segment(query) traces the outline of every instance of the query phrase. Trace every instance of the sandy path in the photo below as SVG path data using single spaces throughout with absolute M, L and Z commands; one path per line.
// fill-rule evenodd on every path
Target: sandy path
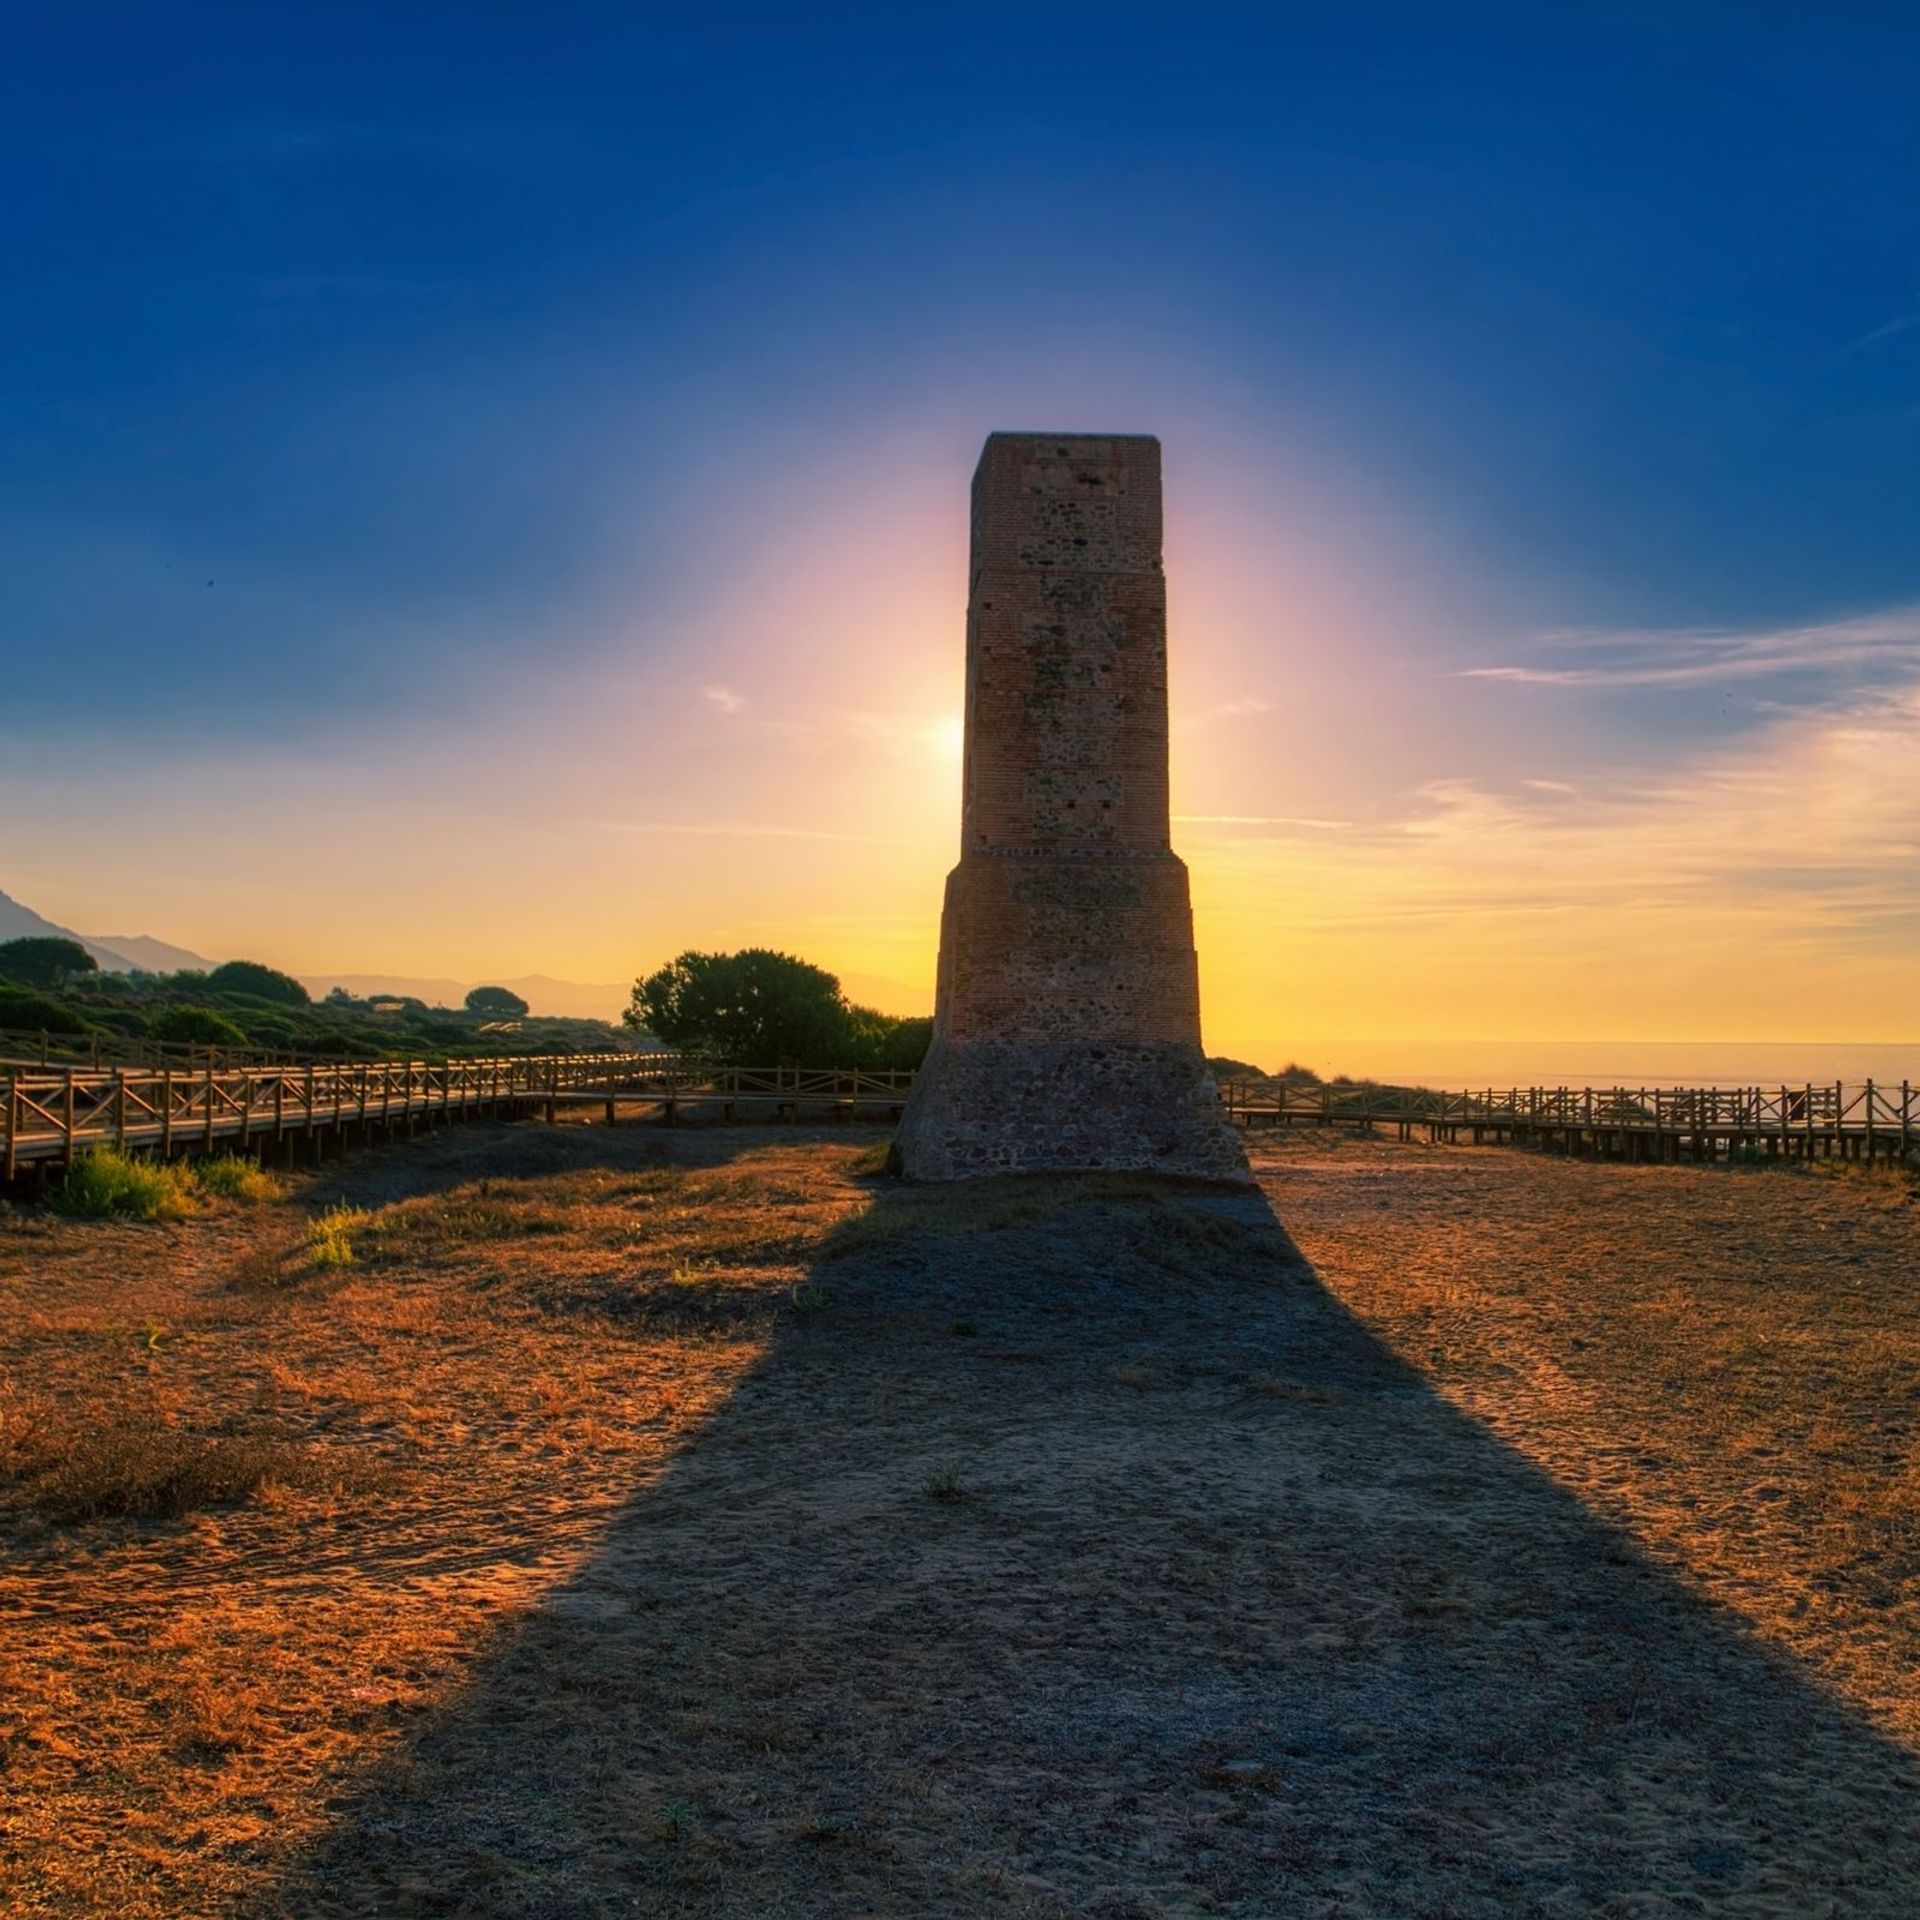
M 1901 1619 L 1847 1652 L 1873 1597 L 1854 1571 L 1813 1626 L 1791 1604 L 1820 1568 L 1814 1514 L 1779 1520 L 1784 1586 L 1774 1593 L 1735 1503 L 1693 1540 L 1683 1518 L 1710 1495 L 1728 1419 L 1689 1421 L 1643 1380 L 1694 1364 L 1685 1306 L 1650 1288 L 1699 1287 L 1697 1212 L 1744 1193 L 1745 1273 L 1832 1207 L 1876 1275 L 1911 1255 L 1911 1217 L 1781 1178 L 1659 1170 L 1667 1188 L 1519 1156 L 1297 1146 L 1273 1163 L 1269 1190 L 1324 1281 L 1258 1199 L 1093 1192 L 1053 1205 L 1024 1190 L 952 1199 L 895 1193 L 811 1259 L 803 1302 L 729 1400 L 613 1522 L 592 1553 L 355 1794 L 270 1905 L 291 1914 L 1337 1916 L 1900 1916 L 1920 1910 L 1915 1761 L 1902 1742 Z M 1625 1246 L 1645 1286 L 1579 1307 L 1558 1237 L 1596 1274 Z M 1647 1356 L 1595 1351 L 1642 1313 Z M 1870 1707 L 1844 1696 L 1849 1671 L 1876 1677 Z

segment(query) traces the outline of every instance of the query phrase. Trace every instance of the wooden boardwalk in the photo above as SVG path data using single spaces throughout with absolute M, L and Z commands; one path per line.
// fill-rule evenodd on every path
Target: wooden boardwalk
M 391 1061 L 256 1065 L 66 1067 L 0 1064 L 0 1168 L 6 1180 L 66 1164 L 90 1148 L 106 1146 L 164 1154 L 314 1150 L 464 1117 L 541 1115 L 552 1121 L 564 1105 L 592 1104 L 613 1124 L 622 1114 L 713 1119 L 898 1118 L 913 1083 L 912 1073 L 782 1068 L 699 1070 L 672 1054 L 622 1052 L 443 1061 Z M 1341 1126 L 1449 1141 L 1531 1145 L 1565 1152 L 1649 1161 L 1732 1157 L 1902 1159 L 1920 1158 L 1920 1103 L 1911 1084 L 1839 1083 L 1775 1089 L 1543 1088 L 1450 1092 L 1357 1085 L 1278 1087 L 1272 1082 L 1231 1081 L 1221 1087 L 1229 1113 L 1244 1128 Z
M 1920 1103 L 1911 1084 L 1829 1083 L 1777 1088 L 1536 1088 L 1462 1092 L 1333 1085 L 1275 1088 L 1272 1083 L 1235 1081 L 1221 1087 L 1232 1118 L 1247 1128 L 1308 1125 L 1395 1129 L 1405 1139 L 1421 1128 L 1429 1139 L 1534 1145 L 1575 1154 L 1652 1161 L 1733 1157 L 1911 1159 L 1920 1151 Z
M 553 1121 L 563 1104 L 598 1104 L 611 1124 L 622 1106 L 657 1112 L 670 1121 L 685 1115 L 716 1118 L 899 1115 L 913 1075 L 790 1068 L 693 1071 L 672 1054 L 623 1053 L 457 1060 L 93 1068 L 0 1065 L 0 1170 L 10 1182 L 24 1169 L 66 1165 L 89 1149 L 104 1146 L 161 1153 L 317 1149 L 464 1117 L 542 1115 Z

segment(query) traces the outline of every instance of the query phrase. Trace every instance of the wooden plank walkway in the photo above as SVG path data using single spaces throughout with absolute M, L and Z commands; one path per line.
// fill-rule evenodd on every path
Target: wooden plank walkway
M 66 1165 L 95 1146 L 171 1153 L 257 1150 L 395 1131 L 464 1116 L 543 1114 L 552 1121 L 563 1104 L 598 1103 L 611 1124 L 622 1106 L 658 1110 L 667 1120 L 688 1116 L 800 1118 L 805 1113 L 898 1117 L 913 1075 L 791 1068 L 694 1071 L 670 1053 L 501 1057 L 481 1060 L 338 1062 L 286 1065 L 68 1067 L 0 1066 L 0 1171 L 9 1182 L 24 1168 Z
M 371 1061 L 260 1065 L 53 1067 L 0 1064 L 0 1172 L 10 1182 L 24 1170 L 64 1166 L 91 1147 L 108 1146 L 167 1154 L 316 1146 L 468 1116 L 557 1114 L 563 1105 L 595 1103 L 612 1125 L 624 1109 L 678 1118 L 898 1117 L 912 1087 L 913 1073 L 781 1068 L 698 1069 L 671 1054 L 622 1052 L 442 1061 Z M 1230 1118 L 1245 1128 L 1343 1126 L 1451 1141 L 1532 1145 L 1572 1153 L 1653 1161 L 1728 1157 L 1914 1159 L 1920 1155 L 1920 1103 L 1911 1084 L 1831 1083 L 1793 1088 L 1538 1088 L 1460 1092 L 1340 1085 L 1277 1088 L 1268 1082 L 1230 1081 L 1221 1088 Z
M 1245 1127 L 1344 1125 L 1370 1129 L 1392 1126 L 1405 1139 L 1420 1127 L 1429 1139 L 1534 1145 L 1577 1154 L 1650 1161 L 1731 1157 L 1906 1159 L 1920 1153 L 1920 1103 L 1910 1082 L 1890 1086 L 1869 1081 L 1770 1088 L 1535 1088 L 1463 1092 L 1329 1085 L 1274 1089 L 1269 1083 L 1234 1081 L 1221 1087 L 1231 1117 Z

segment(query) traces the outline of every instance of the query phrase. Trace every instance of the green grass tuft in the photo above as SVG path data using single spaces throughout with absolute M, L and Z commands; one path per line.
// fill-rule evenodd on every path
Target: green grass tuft
M 370 1226 L 373 1217 L 369 1211 L 337 1205 L 310 1222 L 307 1235 L 308 1265 L 321 1269 L 349 1267 L 357 1263 L 359 1252 L 354 1235 Z
M 285 1191 L 285 1182 L 253 1162 L 239 1155 L 227 1154 L 195 1162 L 191 1170 L 191 1177 L 202 1193 L 211 1198 L 238 1203 L 257 1204 L 279 1198 Z
M 56 1211 L 78 1218 L 120 1218 L 152 1221 L 181 1218 L 198 1210 L 200 1194 L 189 1170 L 153 1160 L 139 1159 L 112 1148 L 97 1148 L 80 1156 L 48 1202 Z
M 108 1146 L 83 1153 L 48 1202 L 55 1211 L 77 1218 L 110 1218 L 149 1221 L 180 1219 L 220 1204 L 259 1204 L 281 1197 L 285 1183 L 239 1155 L 222 1155 L 188 1165 L 138 1157 Z

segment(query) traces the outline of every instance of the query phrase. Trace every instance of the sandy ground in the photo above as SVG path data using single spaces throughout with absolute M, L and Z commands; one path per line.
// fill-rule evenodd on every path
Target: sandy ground
M 1901 1916 L 1920 1913 L 1920 1405 L 1920 1209 L 1897 1183 L 1782 1173 L 1569 1164 L 1512 1152 L 1295 1137 L 1261 1145 L 1261 1198 L 1092 1181 L 907 1192 L 863 1179 L 847 1134 L 476 1128 L 352 1162 L 263 1215 L 145 1229 L 17 1219 L 0 1238 L 9 1404 L 43 1423 L 137 1392 L 196 1429 L 270 1434 L 314 1459 L 363 1464 L 176 1521 L 51 1522 L 18 1497 L 4 1520 L 0 1904 L 18 1914 L 1374 1916 Z M 309 1275 L 295 1247 L 300 1213 L 342 1197 L 373 1212 L 355 1268 Z

